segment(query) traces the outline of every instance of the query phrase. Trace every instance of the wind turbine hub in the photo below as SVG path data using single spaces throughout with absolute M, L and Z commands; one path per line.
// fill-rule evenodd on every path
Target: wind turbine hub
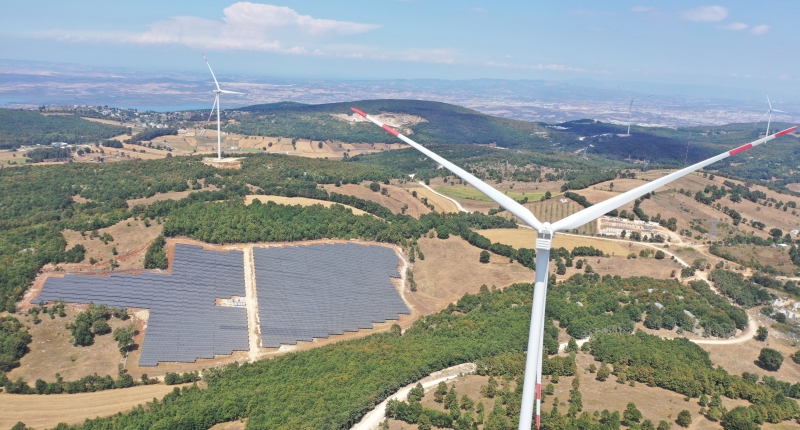
M 536 243 L 536 250 L 550 250 L 553 238 L 555 233 L 551 226 L 550 222 L 546 222 L 542 224 L 540 231 L 538 231 Z

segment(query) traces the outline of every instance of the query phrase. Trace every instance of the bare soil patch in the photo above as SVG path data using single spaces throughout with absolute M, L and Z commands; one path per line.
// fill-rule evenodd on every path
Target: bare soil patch
M 428 204 L 433 205 L 435 211 L 442 213 L 459 212 L 459 211 L 455 204 L 450 200 L 437 194 L 418 184 L 409 184 L 408 191 L 417 193 L 417 199 L 427 198 Z
M 80 232 L 64 229 L 62 233 L 67 242 L 67 249 L 79 244 L 83 245 L 86 249 L 85 259 L 82 263 L 60 265 L 64 270 L 73 271 L 99 270 L 108 269 L 108 263 L 112 258 L 120 264 L 118 270 L 141 269 L 146 248 L 154 239 L 162 233 L 163 225 L 152 220 L 149 227 L 144 227 L 144 221 L 128 219 L 109 227 L 97 230 L 100 236 L 106 233 L 110 234 L 114 239 L 106 244 L 97 237 L 91 238 L 91 233 L 87 231 L 83 237 Z M 90 257 L 99 262 L 93 266 L 89 264 Z M 117 255 L 112 252 L 116 247 Z
M 508 258 L 492 255 L 490 264 L 479 264 L 480 249 L 472 246 L 459 237 L 452 236 L 447 240 L 423 238 L 419 240 L 420 248 L 425 256 L 425 260 L 417 259 L 412 268 L 418 291 L 413 295 L 434 312 L 461 298 L 466 293 L 477 293 L 483 284 L 500 288 L 519 282 L 533 282 L 535 272 L 517 263 L 510 263 Z
M 157 385 L 148 385 L 90 393 L 47 395 L 17 395 L 0 393 L 0 427 L 9 428 L 19 421 L 24 422 L 27 426 L 35 428 L 53 428 L 59 423 L 64 422 L 71 425 L 81 424 L 87 418 L 111 416 L 119 412 L 125 412 L 138 405 L 143 405 L 155 398 L 160 398 L 173 390 L 175 386 Z
M 553 248 L 563 247 L 569 250 L 579 246 L 592 246 L 610 255 L 627 256 L 630 252 L 634 252 L 638 253 L 643 247 L 634 243 L 630 246 L 622 242 L 603 240 L 590 237 L 579 237 L 561 234 L 554 237 L 553 244 Z M 476 231 L 480 234 L 488 238 L 493 242 L 497 242 L 511 246 L 517 249 L 524 248 L 535 249 L 536 234 L 536 230 L 525 228 L 520 228 L 516 229 L 491 229 Z
M 350 195 L 363 199 L 372 201 L 386 207 L 396 214 L 401 214 L 403 205 L 409 205 L 404 213 L 418 218 L 422 214 L 431 212 L 419 199 L 413 197 L 410 192 L 403 188 L 397 186 L 381 184 L 381 186 L 386 188 L 388 192 L 388 196 L 371 190 L 365 186 L 370 184 L 366 182 L 359 185 L 353 184 L 349 184 L 338 187 L 334 185 L 325 185 L 326 191 Z
M 29 316 L 18 316 L 28 327 L 33 340 L 29 345 L 30 350 L 20 361 L 21 365 L 7 374 L 11 380 L 21 377 L 31 385 L 37 378 L 50 382 L 55 381 L 55 374 L 60 373 L 64 380 L 71 381 L 96 373 L 101 376 L 110 375 L 116 377 L 118 364 L 123 363 L 125 358 L 120 354 L 118 347 L 111 334 L 96 336 L 94 344 L 87 347 L 75 347 L 70 343 L 71 333 L 64 324 L 74 322 L 76 315 L 86 306 L 66 306 L 67 317 L 50 319 L 49 315 L 40 315 L 41 323 L 33 324 Z M 112 329 L 129 325 L 131 321 L 122 321 L 112 317 L 108 322 Z
M 245 204 L 250 204 L 254 200 L 258 200 L 263 203 L 271 201 L 277 204 L 309 206 L 317 204 L 329 207 L 338 203 L 301 197 L 289 197 L 266 195 L 247 195 L 245 198 Z M 360 215 L 367 214 L 367 212 L 348 205 L 341 205 L 353 211 L 354 215 Z
M 209 430 L 245 430 L 247 421 L 246 419 L 243 420 L 217 424 L 209 428 Z

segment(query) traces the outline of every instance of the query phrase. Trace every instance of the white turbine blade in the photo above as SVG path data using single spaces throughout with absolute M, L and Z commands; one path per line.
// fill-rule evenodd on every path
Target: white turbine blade
M 213 71 L 211 68 L 210 64 L 207 59 L 203 53 L 203 57 L 209 69 L 210 70 L 216 86 L 217 90 L 220 90 L 220 88 Z
M 219 89 L 220 93 L 229 94 L 244 94 L 246 93 L 232 91 L 224 90 L 220 90 Z
M 766 115 L 770 113 L 770 111 L 767 111 L 760 117 L 759 118 L 754 124 L 755 125 L 757 125 Z
M 768 102 L 770 112 L 772 110 L 771 101 L 769 97 L 767 92 L 765 90 L 765 92 Z
M 589 207 L 554 223 L 552 227 L 554 231 L 562 231 L 574 229 L 595 219 L 610 211 L 630 202 L 656 189 L 699 169 L 728 157 L 745 151 L 759 145 L 792 132 L 799 127 L 795 126 L 772 135 L 760 139 L 700 162 L 653 181 L 629 191 Z
M 622 92 L 623 92 L 624 95 L 632 101 L 635 99 L 632 98 L 619 87 L 617 88 Z
M 217 105 L 217 98 L 215 97 L 214 103 L 212 106 L 212 107 L 211 111 L 207 120 L 207 122 L 210 122 L 211 116 L 212 116 Z
M 538 231 L 541 230 L 541 222 L 526 208 L 514 200 L 452 163 L 415 142 L 374 118 L 355 108 L 351 108 L 353 111 L 397 137 L 435 161 L 476 188 L 511 213 L 519 218 L 526 224 Z
M 772 112 L 784 113 L 788 113 L 786 112 L 781 110 L 775 109 L 771 109 Z
M 648 98 L 653 96 L 652 93 L 651 95 L 647 95 L 636 99 L 634 100 L 640 100 Z

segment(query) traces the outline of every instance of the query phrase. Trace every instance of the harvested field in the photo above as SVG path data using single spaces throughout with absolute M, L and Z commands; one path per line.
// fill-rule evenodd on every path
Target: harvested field
M 570 250 L 578 246 L 592 246 L 610 255 L 625 256 L 631 252 L 637 252 L 644 247 L 631 242 L 633 244 L 630 248 L 625 242 L 621 242 L 605 240 L 589 237 L 581 237 L 561 234 L 556 235 L 552 245 L 554 248 L 563 247 Z M 495 229 L 481 230 L 477 232 L 493 241 L 508 245 L 518 249 L 523 247 L 531 249 L 535 248 L 536 230 L 525 228 L 517 229 Z
M 328 207 L 338 203 L 301 197 L 288 197 L 265 195 L 247 195 L 245 198 L 245 204 L 249 204 L 256 199 L 264 203 L 271 201 L 277 204 L 309 206 L 319 204 Z M 359 215 L 368 214 L 365 211 L 346 205 L 341 205 L 353 211 L 354 215 Z
M 425 261 L 417 258 L 411 269 L 419 290 L 412 294 L 427 307 L 429 311 L 434 312 L 461 298 L 466 293 L 477 293 L 483 284 L 500 288 L 519 282 L 533 282 L 534 272 L 516 263 L 509 263 L 509 258 L 493 255 L 490 264 L 479 264 L 480 249 L 472 246 L 459 237 L 452 236 L 447 240 L 423 238 L 419 240 L 420 249 L 425 256 Z
M 28 316 L 16 316 L 28 326 L 33 341 L 29 344 L 30 351 L 20 361 L 21 365 L 7 374 L 10 379 L 21 377 L 30 383 L 40 378 L 49 382 L 55 381 L 55 374 L 59 372 L 65 381 L 72 381 L 96 373 L 101 376 L 109 375 L 116 376 L 118 363 L 124 363 L 124 358 L 120 353 L 116 342 L 110 334 L 95 337 L 94 345 L 86 347 L 74 347 L 70 341 L 71 333 L 64 324 L 74 322 L 76 316 L 83 307 L 68 306 L 65 310 L 68 317 L 51 319 L 48 315 L 40 314 L 41 323 L 33 324 Z M 122 321 L 112 317 L 108 322 L 112 329 L 129 325 L 131 321 Z
M 334 185 L 325 185 L 326 191 L 350 195 L 363 199 L 372 201 L 386 207 L 396 214 L 401 214 L 403 205 L 409 205 L 404 213 L 418 218 L 422 214 L 431 212 L 419 199 L 413 197 L 410 192 L 403 188 L 397 186 L 380 184 L 388 190 L 388 195 L 383 195 L 379 192 L 374 192 L 365 186 L 370 184 L 366 182 L 360 185 L 352 184 L 348 184 L 337 187 Z
M 173 390 L 177 386 L 155 385 L 148 385 L 91 393 L 48 395 L 11 395 L 0 392 L 0 428 L 9 428 L 19 421 L 23 421 L 27 426 L 39 429 L 44 428 L 51 428 L 62 422 L 72 425 L 80 424 L 87 418 L 110 416 L 120 412 L 125 412 L 138 405 L 143 405 L 147 402 L 151 402 L 154 397 L 159 399 Z
M 492 200 L 476 188 L 469 186 L 459 186 L 455 187 L 434 187 L 435 190 L 450 197 L 462 200 L 474 200 L 490 202 Z M 504 193 L 509 197 L 516 200 L 521 200 L 527 197 L 531 201 L 538 200 L 546 194 L 537 192 L 536 193 L 517 191 L 508 191 Z
M 429 190 L 418 184 L 414 185 L 410 184 L 408 188 L 409 192 L 417 192 L 417 199 L 427 198 L 428 203 L 434 206 L 434 210 L 435 210 L 441 213 L 460 212 L 453 202 Z
M 138 269 L 143 268 L 143 259 L 146 248 L 162 231 L 163 226 L 154 221 L 146 228 L 142 220 L 127 219 L 107 228 L 97 229 L 100 236 L 106 233 L 110 234 L 114 240 L 105 244 L 97 237 L 92 239 L 89 231 L 82 237 L 80 232 L 64 229 L 62 233 L 67 242 L 67 249 L 79 244 L 83 245 L 86 249 L 85 260 L 80 263 L 59 265 L 66 270 L 99 270 L 107 267 L 109 260 L 114 259 L 120 264 L 117 270 Z M 100 263 L 90 267 L 89 259 L 93 258 Z M 118 255 L 113 255 L 112 250 L 116 248 Z

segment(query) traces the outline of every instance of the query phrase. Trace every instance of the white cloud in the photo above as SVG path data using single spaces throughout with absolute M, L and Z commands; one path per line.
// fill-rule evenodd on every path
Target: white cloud
M 682 12 L 682 17 L 687 20 L 699 22 L 718 22 L 723 20 L 728 16 L 729 12 L 725 7 L 719 6 L 705 6 L 687 10 Z
M 718 28 L 724 30 L 738 31 L 747 29 L 749 27 L 747 24 L 741 23 L 731 23 L 729 24 L 717 27 Z
M 652 12 L 656 9 L 652 7 L 638 6 L 636 6 L 631 9 L 632 12 L 643 13 L 648 12 Z
M 770 26 L 768 25 L 757 25 L 759 26 L 754 26 L 751 30 L 751 34 L 756 35 L 762 35 L 766 33 L 770 30 Z
M 266 4 L 259 4 L 247 2 L 238 2 L 224 9 L 222 21 L 211 20 L 192 16 L 176 16 L 150 25 L 150 30 L 140 33 L 47 32 L 38 36 L 80 42 L 90 41 L 150 45 L 161 45 L 176 44 L 198 49 L 237 50 L 249 50 L 298 54 L 317 53 L 318 49 L 300 46 L 300 44 L 308 44 L 323 37 L 364 33 L 379 27 L 379 25 L 316 18 L 300 14 L 291 8 Z

